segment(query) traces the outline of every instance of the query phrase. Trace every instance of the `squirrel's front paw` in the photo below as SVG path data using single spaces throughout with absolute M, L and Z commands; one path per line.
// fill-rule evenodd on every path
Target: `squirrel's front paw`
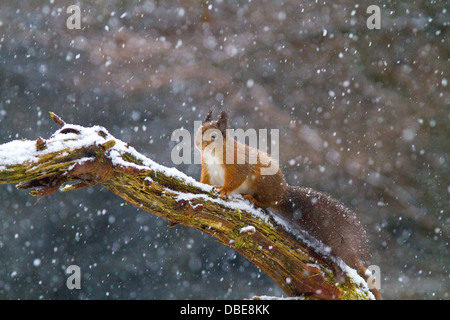
M 215 186 L 216 191 L 218 192 L 221 198 L 228 199 L 229 194 L 230 193 L 222 188 L 224 187 Z

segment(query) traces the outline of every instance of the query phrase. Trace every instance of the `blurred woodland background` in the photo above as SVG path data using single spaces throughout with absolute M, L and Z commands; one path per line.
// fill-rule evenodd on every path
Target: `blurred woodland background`
M 173 131 L 181 127 L 193 130 L 193 121 L 202 119 L 210 107 L 229 108 L 233 128 L 280 129 L 280 162 L 289 184 L 307 186 L 329 193 L 357 212 L 368 229 L 374 253 L 371 263 L 381 267 L 383 297 L 387 299 L 449 299 L 450 173 L 449 11 L 447 1 L 243 0 L 126 1 L 22 0 L 0 2 L 0 143 L 25 138 L 49 137 L 57 128 L 48 115 L 52 110 L 66 121 L 86 126 L 101 124 L 112 134 L 161 164 L 172 167 L 171 151 L 176 142 L 170 140 Z M 0 299 L 240 299 L 257 295 L 282 296 L 282 292 L 271 279 L 234 251 L 200 232 L 182 227 L 168 229 L 165 221 L 131 206 L 125 206 L 123 200 L 98 187 L 75 192 L 59 193 L 40 200 L 4 184 L 0 189 Z M 80 266 L 82 274 L 81 290 L 67 290 L 65 268 L 72 264 Z M 66 25 L 68 5 L 78 5 L 81 10 L 81 30 L 69 30 Z M 368 5 L 381 7 L 381 30 L 369 30 L 366 25 Z M 201 165 L 179 165 L 178 169 L 199 180 Z

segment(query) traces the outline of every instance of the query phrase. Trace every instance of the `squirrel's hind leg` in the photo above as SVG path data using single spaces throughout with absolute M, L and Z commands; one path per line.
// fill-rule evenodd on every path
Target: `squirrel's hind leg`
M 264 208 L 268 206 L 254 198 L 253 195 L 249 194 L 243 193 L 241 195 L 246 199 L 251 201 L 252 203 L 258 207 Z

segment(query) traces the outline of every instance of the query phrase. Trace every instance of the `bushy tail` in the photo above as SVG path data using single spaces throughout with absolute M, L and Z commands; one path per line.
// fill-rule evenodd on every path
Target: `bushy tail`
M 304 230 L 316 239 L 321 241 L 331 249 L 331 254 L 338 256 L 351 266 L 355 267 L 353 261 L 355 256 L 359 260 L 365 261 L 370 257 L 366 232 L 359 220 L 357 219 L 356 214 L 328 195 L 309 188 L 296 187 L 290 186 L 281 206 L 283 208 L 282 213 L 292 220 Z
M 285 197 L 279 207 L 281 210 L 280 214 L 291 220 L 310 235 L 324 244 L 331 249 L 330 255 L 339 257 L 349 266 L 357 270 L 364 279 L 367 279 L 362 261 L 367 261 L 370 257 L 367 233 L 355 213 L 347 208 L 338 201 L 332 198 L 327 194 L 308 188 L 289 186 Z M 376 298 L 381 297 L 377 290 Z

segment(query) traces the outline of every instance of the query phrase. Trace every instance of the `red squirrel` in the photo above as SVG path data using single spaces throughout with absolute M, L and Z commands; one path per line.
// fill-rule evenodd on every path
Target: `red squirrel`
M 288 185 L 276 161 L 266 153 L 245 144 L 240 143 L 233 138 L 227 137 L 227 129 L 229 129 L 229 119 L 226 111 L 222 111 L 217 121 L 212 121 L 212 110 L 210 110 L 195 136 L 195 146 L 202 154 L 201 183 L 215 186 L 222 197 L 228 198 L 228 194 L 240 194 L 260 208 L 268 209 L 286 219 L 329 247 L 332 255 L 339 257 L 348 265 L 356 269 L 360 275 L 367 279 L 366 270 L 361 262 L 366 260 L 370 257 L 366 232 L 355 213 L 344 206 L 338 201 L 326 194 L 312 189 Z M 260 172 L 269 166 L 276 166 L 274 174 L 267 175 Z M 233 148 L 234 161 L 227 161 L 227 152 L 229 148 Z M 372 290 L 376 299 L 382 299 L 377 289 Z M 251 155 L 257 155 L 256 161 L 249 161 Z M 239 156 L 243 157 L 244 161 L 236 161 Z

